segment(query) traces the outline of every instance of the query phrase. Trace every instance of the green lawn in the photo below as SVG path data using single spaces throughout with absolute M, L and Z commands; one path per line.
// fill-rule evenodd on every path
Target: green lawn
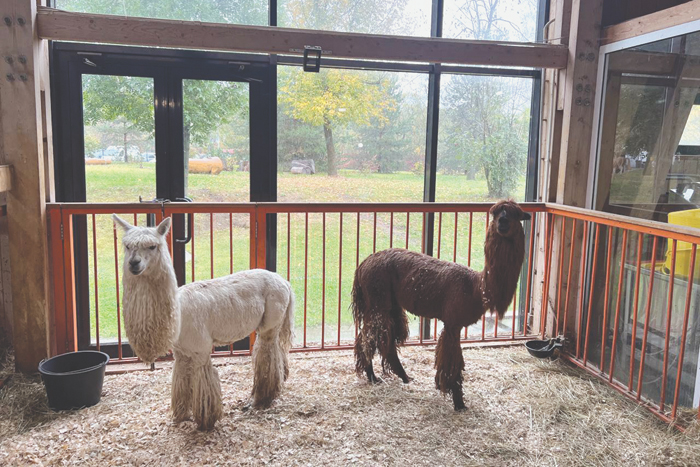
M 390 213 L 378 213 L 376 220 L 376 241 L 373 234 L 375 222 L 374 214 L 361 214 L 358 243 L 358 216 L 354 213 L 343 214 L 342 254 L 340 240 L 340 214 L 332 213 L 325 216 L 325 262 L 324 256 L 323 214 L 308 214 L 308 231 L 305 214 L 290 215 L 282 214 L 278 216 L 277 272 L 291 281 L 297 298 L 296 317 L 297 344 L 318 345 L 323 330 L 325 343 L 331 344 L 337 341 L 339 319 L 342 341 L 354 338 L 354 326 L 349 307 L 350 290 L 356 264 L 374 251 L 394 246 L 406 247 L 406 213 L 395 213 L 392 238 Z M 286 202 L 417 202 L 422 199 L 423 178 L 410 173 L 373 174 L 345 171 L 340 176 L 279 174 L 278 182 L 279 200 Z M 195 257 L 186 264 L 188 281 L 214 277 L 249 268 L 249 220 L 246 214 L 196 214 L 194 240 L 187 247 L 187 252 Z M 118 335 L 117 310 L 118 284 L 115 265 L 114 233 L 109 215 L 97 215 L 96 222 L 97 275 L 94 271 L 92 220 L 88 219 L 88 237 L 92 340 L 96 337 L 97 326 L 95 309 L 99 309 L 99 334 L 101 342 L 115 340 Z M 108 166 L 86 166 L 88 201 L 137 201 L 139 194 L 146 199 L 154 197 L 155 175 L 153 165 L 115 164 Z M 468 264 L 477 269 L 483 268 L 483 247 L 486 219 L 484 214 L 473 214 L 471 259 L 469 253 L 469 214 L 459 214 L 456 255 L 454 251 L 455 214 L 444 214 L 441 228 L 439 215 L 435 219 L 435 253 L 440 239 L 440 257 Z M 239 202 L 248 200 L 249 174 L 242 172 L 224 172 L 217 176 L 189 174 L 189 194 L 196 201 L 218 201 Z M 438 200 L 473 202 L 490 201 L 484 180 L 468 181 L 462 176 L 438 176 Z M 421 251 L 422 213 L 410 215 L 408 248 Z M 412 322 L 412 335 L 417 335 L 418 320 Z M 116 262 L 121 265 L 121 246 L 118 246 Z M 145 224 L 145 216 L 138 216 L 139 224 Z M 518 191 L 524 192 L 524 176 Z M 469 331 L 481 334 L 481 327 Z M 303 324 L 306 319 L 307 331 L 304 336 Z M 95 296 L 95 279 L 99 285 Z M 133 222 L 133 216 L 126 217 Z

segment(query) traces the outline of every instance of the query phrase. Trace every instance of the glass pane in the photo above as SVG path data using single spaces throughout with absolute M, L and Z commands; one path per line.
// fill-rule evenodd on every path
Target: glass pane
M 602 122 L 598 145 L 599 152 L 596 203 L 598 210 L 674 224 L 700 227 L 700 85 L 697 80 L 700 51 L 700 34 L 694 33 L 608 54 L 605 99 L 601 111 Z M 691 244 L 677 242 L 674 277 L 671 281 L 673 242 L 659 238 L 656 255 L 653 259 L 653 239 L 647 235 L 641 239 L 635 234 L 630 239 L 623 268 L 619 327 L 614 331 L 614 317 L 622 251 L 621 234 L 617 229 L 613 232 L 611 248 L 611 273 L 608 280 L 609 298 L 605 303 L 607 234 L 601 237 L 595 283 L 591 323 L 591 359 L 599 366 L 600 347 L 605 349 L 604 369 L 608 371 L 613 331 L 617 332 L 618 346 L 615 350 L 615 377 L 627 385 L 632 374 L 632 387 L 636 391 L 645 327 L 649 326 L 641 394 L 658 404 L 662 390 L 664 366 L 666 360 L 666 404 L 673 404 L 682 335 L 687 333 L 678 403 L 682 406 L 697 406 L 699 397 L 696 378 L 700 341 L 697 330 L 700 275 L 696 267 L 694 282 L 688 283 Z M 683 319 L 689 287 L 691 293 L 688 328 L 683 330 Z M 666 335 L 669 339 L 669 353 L 664 352 Z M 608 322 L 601 322 L 607 305 Z M 638 252 L 641 271 L 637 275 Z M 607 329 L 606 335 L 601 334 L 602 325 Z
M 153 80 L 149 78 L 87 74 L 82 76 L 85 154 L 86 198 L 88 202 L 138 201 L 140 196 L 145 200 L 155 199 L 155 134 Z
M 431 0 L 355 0 L 339 2 L 330 0 L 279 0 L 279 10 L 278 25 L 283 27 L 359 33 L 401 35 L 410 36 L 430 36 Z
M 427 112 L 427 75 L 371 71 L 323 70 L 319 73 L 304 73 L 299 67 L 279 67 L 278 136 L 278 200 L 286 202 L 418 202 L 423 200 L 423 168 Z
M 90 13 L 177 20 L 260 25 L 267 25 L 268 11 L 268 0 L 248 0 L 225 2 L 214 0 L 190 0 L 186 1 L 178 0 L 123 0 L 119 1 L 105 0 L 55 0 L 55 7 L 61 10 Z
M 250 149 L 249 110 L 249 92 L 247 83 L 206 80 L 183 80 L 183 139 L 186 164 L 185 171 L 185 184 L 187 196 L 198 202 L 249 202 L 249 171 Z
M 444 0 L 444 14 L 443 37 L 463 39 L 532 42 L 536 41 L 536 28 L 539 0 Z
M 249 87 L 247 83 L 207 80 L 183 80 L 183 137 L 185 157 L 185 192 L 194 202 L 246 202 L 250 200 L 250 172 Z M 198 214 L 193 216 L 194 229 L 191 241 L 186 246 L 185 259 L 186 282 L 217 277 L 249 267 L 248 251 L 250 216 L 241 214 L 225 215 Z
M 462 75 L 443 75 L 441 86 L 440 119 L 436 188 L 436 202 L 481 202 L 510 197 L 518 201 L 525 200 L 532 80 L 528 78 L 486 77 Z

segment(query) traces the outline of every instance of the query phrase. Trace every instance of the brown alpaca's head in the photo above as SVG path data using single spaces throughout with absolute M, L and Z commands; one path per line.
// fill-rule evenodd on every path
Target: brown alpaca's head
M 518 237 L 523 232 L 522 228 L 521 221 L 530 219 L 531 217 L 529 213 L 523 211 L 515 201 L 509 200 L 505 200 L 497 203 L 491 208 L 490 212 L 492 220 L 492 224 L 491 228 L 498 234 L 503 237 L 508 238 Z

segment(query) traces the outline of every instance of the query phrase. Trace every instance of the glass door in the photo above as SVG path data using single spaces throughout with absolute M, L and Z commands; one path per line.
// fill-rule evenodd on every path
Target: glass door
M 276 173 L 276 167 L 264 161 L 276 160 L 276 155 L 267 154 L 274 146 L 270 144 L 271 110 L 265 87 L 270 66 L 266 63 L 232 62 L 227 54 L 214 61 L 209 54 L 164 53 L 164 58 L 138 54 L 127 48 L 58 44 L 54 53 L 56 81 L 54 92 L 56 107 L 56 168 L 57 200 L 62 201 L 111 202 L 150 202 L 191 200 L 198 202 L 243 202 L 251 200 L 275 200 L 274 183 L 260 186 L 263 192 L 251 193 L 251 177 L 269 180 L 269 172 Z M 79 349 L 100 345 L 101 350 L 116 354 L 116 343 L 124 339 L 120 313 L 119 266 L 121 249 L 109 248 L 114 241 L 112 221 L 108 215 L 76 216 L 74 223 Z M 206 255 L 226 232 L 242 242 L 249 242 L 249 220 L 217 219 L 215 215 L 195 215 L 188 221 L 183 214 L 173 217 L 173 235 L 177 241 L 172 252 L 179 284 L 229 273 L 234 269 L 234 261 L 220 265 Z M 140 225 L 150 224 L 153 220 L 141 215 L 126 219 Z M 235 269 L 247 269 L 249 265 L 238 260 Z M 256 119 L 258 130 L 252 131 L 251 118 Z M 130 349 L 124 345 L 122 356 L 129 356 Z M 258 110 L 251 111 L 252 102 L 258 102 Z

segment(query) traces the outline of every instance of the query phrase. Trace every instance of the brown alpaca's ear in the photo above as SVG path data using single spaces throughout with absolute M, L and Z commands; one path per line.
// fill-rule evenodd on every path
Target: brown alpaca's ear
M 531 218 L 531 217 L 530 213 L 526 212 L 523 211 L 522 218 L 521 220 L 530 220 Z

